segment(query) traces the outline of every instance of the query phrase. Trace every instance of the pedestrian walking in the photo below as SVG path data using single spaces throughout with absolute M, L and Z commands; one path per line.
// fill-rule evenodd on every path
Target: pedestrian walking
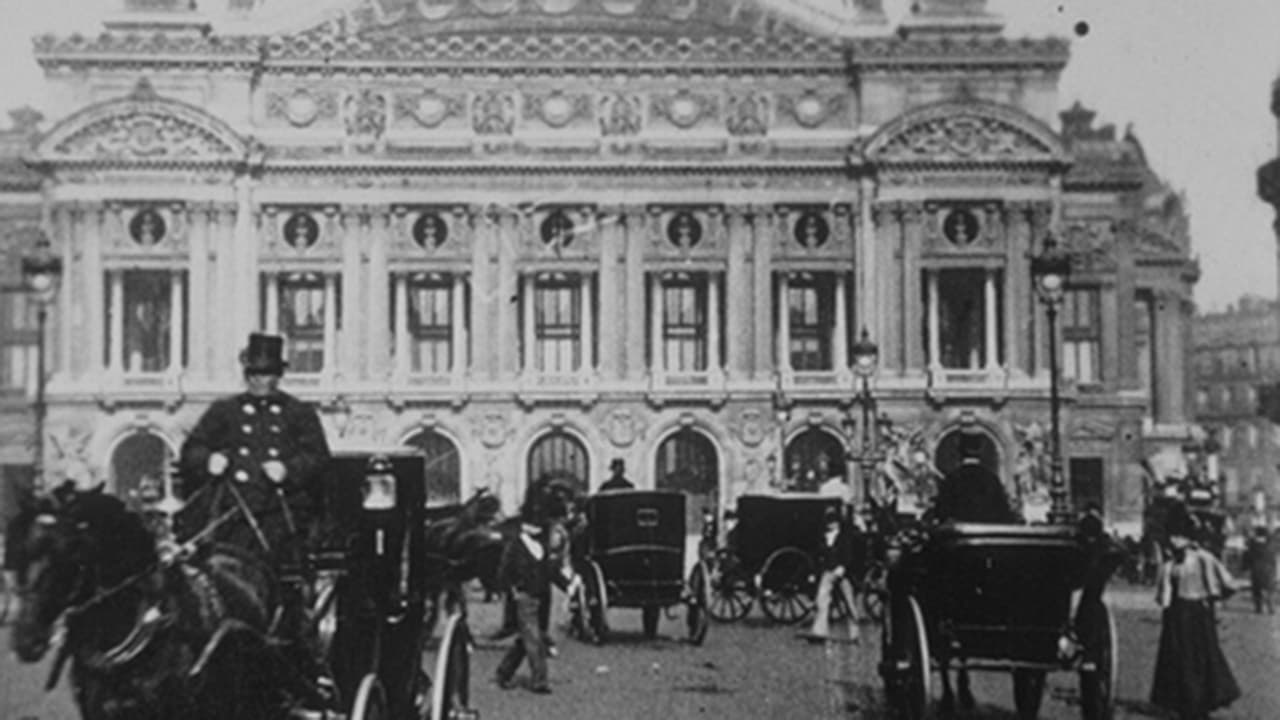
M 854 550 L 851 532 L 841 521 L 841 513 L 834 508 L 828 508 L 824 514 L 823 542 L 819 549 L 818 564 L 821 573 L 815 599 L 816 610 L 814 619 L 806 638 L 819 642 L 830 638 L 830 614 L 833 597 L 841 598 L 848 613 L 848 635 L 850 640 L 857 640 L 859 636 L 859 620 L 853 598 L 853 590 L 849 576 L 849 569 Z
M 527 658 L 531 673 L 529 688 L 533 693 L 550 694 L 545 640 L 539 617 L 544 597 L 549 590 L 551 562 L 548 556 L 545 527 L 534 517 L 522 517 L 520 532 L 505 545 L 498 569 L 499 586 L 509 594 L 515 610 L 516 638 L 512 646 L 502 658 L 495 674 L 495 681 L 503 690 L 514 687 L 514 674 Z
M 1241 692 L 1220 646 L 1214 610 L 1215 602 L 1231 593 L 1231 578 L 1216 557 L 1192 543 L 1194 520 L 1184 506 L 1176 505 L 1167 520 L 1167 530 L 1172 551 L 1158 571 L 1156 601 L 1162 609 L 1162 622 L 1150 699 L 1153 704 L 1174 712 L 1180 720 L 1207 720 L 1209 711 L 1227 706 L 1240 697 Z
M 1254 530 L 1247 544 L 1243 559 L 1250 578 L 1252 599 L 1256 613 L 1261 614 L 1265 610 L 1267 614 L 1274 614 L 1273 596 L 1276 573 L 1276 555 L 1274 547 L 1266 527 L 1258 526 Z

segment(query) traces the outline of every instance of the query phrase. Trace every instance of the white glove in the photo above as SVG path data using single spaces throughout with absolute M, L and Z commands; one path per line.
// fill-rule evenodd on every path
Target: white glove
M 283 462 L 276 460 L 270 460 L 262 463 L 262 468 L 268 479 L 277 484 L 283 483 L 287 474 L 287 469 Z
M 229 465 L 229 460 L 226 455 L 220 452 L 214 452 L 209 455 L 207 462 L 207 470 L 210 475 L 215 476 L 220 476 L 225 472 Z
M 583 583 L 580 575 L 575 573 L 570 580 L 566 589 L 565 594 L 572 597 L 576 592 L 582 588 Z

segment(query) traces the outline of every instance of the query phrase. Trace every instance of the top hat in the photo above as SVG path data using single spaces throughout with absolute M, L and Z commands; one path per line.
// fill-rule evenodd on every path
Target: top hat
M 283 336 L 258 333 L 250 333 L 247 347 L 240 354 L 240 361 L 246 373 L 282 374 L 287 363 L 283 357 Z
M 977 432 L 970 431 L 960 432 L 958 447 L 959 453 L 961 457 L 970 457 L 975 458 L 981 456 L 984 445 L 984 439 L 983 435 Z
M 610 463 L 609 467 L 611 471 L 621 471 L 625 469 L 625 464 L 623 459 L 619 458 L 614 458 Z

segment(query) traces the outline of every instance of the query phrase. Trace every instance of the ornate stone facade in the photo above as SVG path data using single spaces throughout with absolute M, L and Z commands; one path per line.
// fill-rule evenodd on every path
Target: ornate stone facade
M 310 28 L 243 34 L 197 30 L 177 12 L 137 34 L 118 24 L 91 38 L 39 38 L 35 56 L 67 102 L 28 159 L 51 186 L 42 206 L 68 271 L 53 330 L 52 428 L 92 427 L 84 453 L 94 472 L 123 490 L 122 438 L 148 432 L 173 449 L 210 399 L 237 387 L 236 350 L 251 328 L 289 335 L 291 390 L 319 404 L 335 447 L 407 443 L 454 453 L 457 493 L 488 484 L 514 505 L 532 474 L 566 468 L 593 488 L 618 456 L 641 486 L 676 485 L 720 506 L 797 473 L 853 475 L 857 416 L 851 346 L 862 327 L 879 345 L 878 410 L 943 463 L 948 433 L 973 423 L 992 439 L 993 461 L 1013 476 L 1020 458 L 1018 429 L 1047 418 L 1045 316 L 1033 302 L 1027 258 L 1053 232 L 1081 251 L 1076 284 L 1087 307 L 1064 333 L 1074 354 L 1065 410 L 1079 483 L 1079 501 L 1100 501 L 1114 520 L 1141 512 L 1137 464 L 1151 444 L 1186 430 L 1182 348 L 1195 269 L 1178 218 L 1150 215 L 1147 198 L 1164 191 L 1132 144 L 1068 115 L 1056 131 L 1057 78 L 1068 57 L 1063 40 L 1009 40 L 981 2 L 928 2 L 897 32 L 872 0 L 849 5 L 839 34 L 804 30 L 805 22 L 729 0 L 551 0 L 356 1 Z

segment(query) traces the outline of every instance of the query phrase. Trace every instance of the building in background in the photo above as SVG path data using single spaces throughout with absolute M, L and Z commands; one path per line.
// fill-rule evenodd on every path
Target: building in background
M 858 419 L 851 351 L 861 328 L 880 346 L 874 393 L 901 459 L 923 454 L 945 471 L 955 460 L 956 432 L 971 427 L 987 437 L 986 458 L 1026 501 L 1045 492 L 1036 464 L 1049 423 L 1045 311 L 1035 300 L 1028 259 L 1052 233 L 1077 255 L 1061 326 L 1068 467 L 1076 504 L 1099 503 L 1113 522 L 1140 517 L 1145 498 L 1141 458 L 1188 437 L 1191 289 L 1197 278 L 1182 201 L 1152 174 L 1138 140 L 1093 125 L 1093 113 L 1077 106 L 1058 118 L 1057 82 L 1069 55 L 1063 39 L 1009 39 L 981 0 L 922 0 L 900 27 L 890 27 L 876 0 L 858 0 L 829 22 L 729 0 L 600 0 L 413 3 L 373 0 L 320 4 L 290 0 L 221 4 L 131 0 L 100 36 L 38 38 L 34 50 L 51 88 L 50 124 L 27 158 L 48 184 L 43 211 L 67 271 L 52 330 L 49 469 L 86 467 L 120 493 L 163 468 L 207 403 L 239 386 L 236 352 L 252 328 L 288 336 L 288 389 L 318 404 L 333 446 L 414 445 L 431 456 L 433 495 L 442 499 L 488 485 L 512 508 L 530 479 L 547 472 L 571 473 L 585 489 L 598 486 L 611 459 L 621 456 L 640 487 L 677 487 L 722 508 L 741 494 L 853 474 Z
M 1195 413 L 1198 422 L 1216 441 L 1219 451 L 1220 485 L 1224 506 L 1236 514 L 1280 503 L 1280 477 L 1276 471 L 1280 460 L 1280 427 L 1259 411 L 1264 399 L 1266 386 L 1280 382 L 1280 303 L 1270 299 L 1247 295 L 1222 312 L 1197 315 L 1194 328 Z

